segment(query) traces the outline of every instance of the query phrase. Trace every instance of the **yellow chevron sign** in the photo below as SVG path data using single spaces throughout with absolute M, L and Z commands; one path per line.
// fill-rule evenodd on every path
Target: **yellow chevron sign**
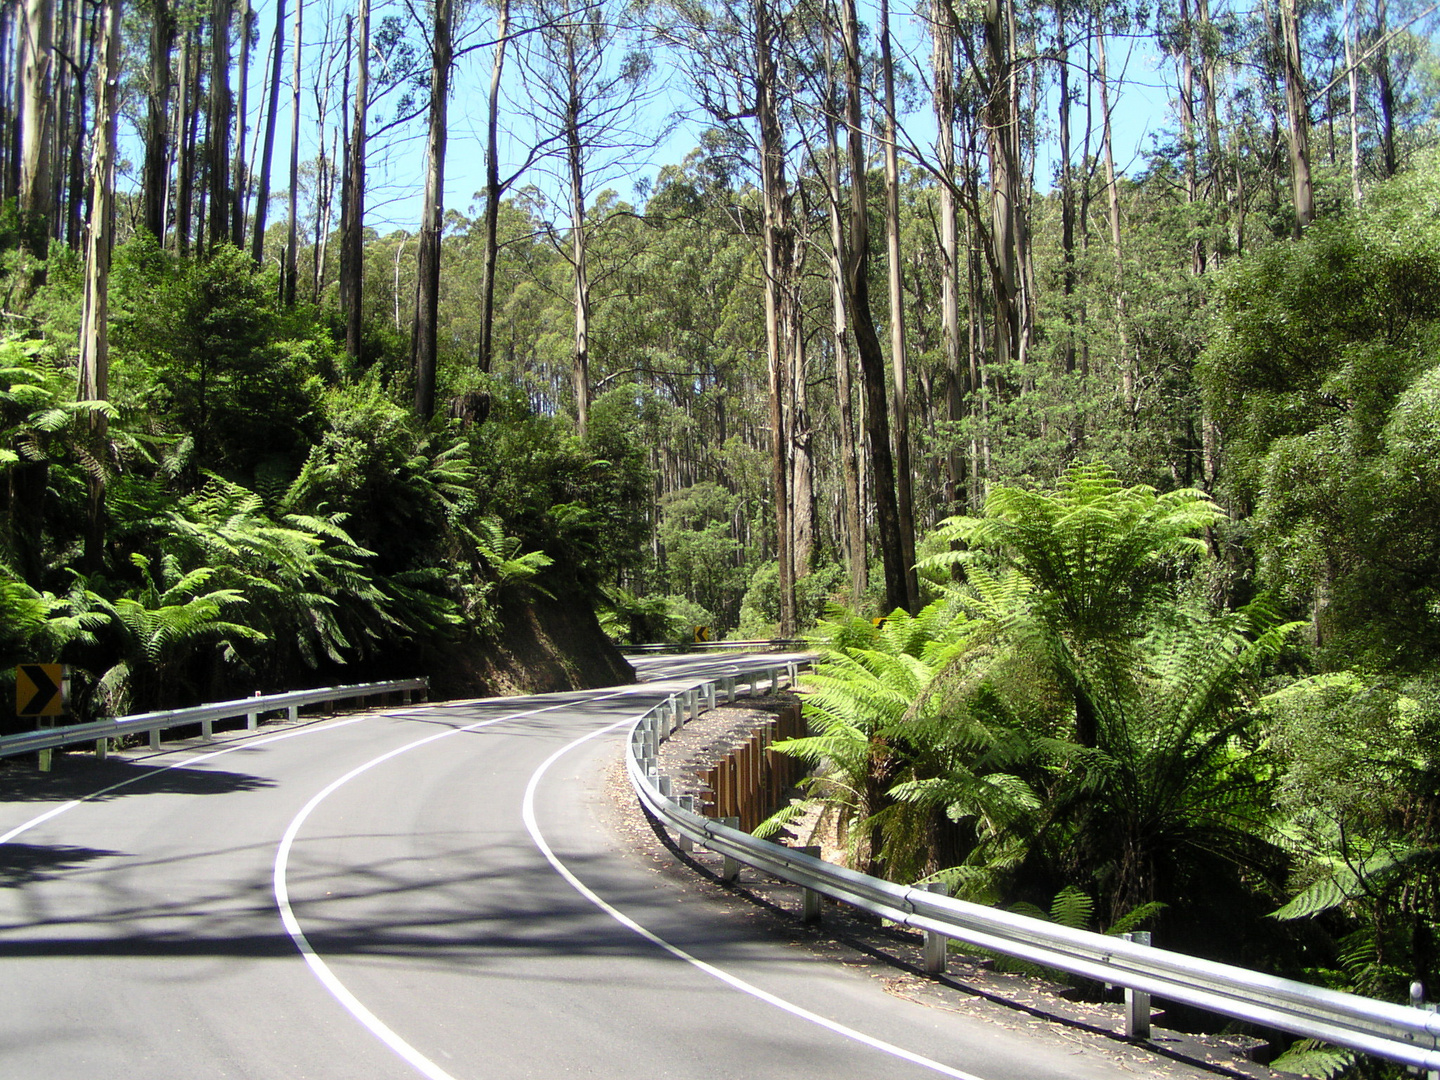
M 68 685 L 64 665 L 56 663 L 19 664 L 16 669 L 16 715 L 20 717 L 52 717 L 64 715 Z

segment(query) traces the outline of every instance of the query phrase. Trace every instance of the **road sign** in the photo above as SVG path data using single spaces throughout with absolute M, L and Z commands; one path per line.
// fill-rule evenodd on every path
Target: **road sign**
M 888 616 L 883 616 L 872 618 L 872 624 L 877 630 L 883 628 L 886 624 L 888 620 Z
M 16 669 L 16 715 L 20 717 L 54 717 L 64 715 L 67 696 L 68 682 L 64 665 L 56 663 L 19 664 Z
M 709 626 L 696 626 L 694 629 L 694 641 L 697 643 L 709 642 L 712 638 Z

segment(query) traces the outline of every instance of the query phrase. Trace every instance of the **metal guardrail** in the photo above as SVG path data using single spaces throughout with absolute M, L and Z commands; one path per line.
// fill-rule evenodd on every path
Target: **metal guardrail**
M 765 639 L 767 640 L 738 641 L 658 643 L 621 646 L 622 654 L 642 654 L 672 652 L 709 651 L 732 649 L 752 650 L 765 648 L 780 650 L 803 648 L 807 643 L 801 639 Z
M 1105 983 L 1366 1053 L 1427 1071 L 1440 1069 L 1440 1014 L 1425 1009 L 1386 1002 L 1269 975 L 954 899 L 921 887 L 894 884 L 752 836 L 724 822 L 699 815 L 670 796 L 668 778 L 659 777 L 654 764 L 659 744 L 696 712 L 702 695 L 713 706 L 717 684 L 710 681 L 656 706 L 636 722 L 627 743 L 626 768 L 641 803 L 674 833 L 736 861 L 908 927 Z M 778 688 L 781 668 L 766 676 Z M 796 668 L 789 666 L 788 675 L 793 684 Z
M 405 703 L 410 703 L 413 693 L 428 697 L 429 683 L 427 678 L 313 689 L 251 697 L 181 709 L 160 711 L 73 725 L 66 725 L 0 737 L 0 757 L 22 753 L 48 750 L 76 743 L 95 742 L 97 756 L 105 756 L 109 740 L 125 735 L 148 733 L 151 750 L 159 750 L 160 732 L 176 727 L 200 724 L 203 738 L 211 738 L 214 721 L 245 717 L 248 729 L 256 728 L 261 714 L 285 709 L 291 721 L 298 719 L 298 710 L 303 706 L 399 693 Z

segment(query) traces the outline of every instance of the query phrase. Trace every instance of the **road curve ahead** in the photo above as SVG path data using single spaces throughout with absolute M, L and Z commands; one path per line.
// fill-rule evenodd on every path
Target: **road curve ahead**
M 886 995 L 876 981 L 772 941 L 756 940 L 633 857 L 611 829 L 604 779 L 622 746 L 622 730 L 687 675 L 670 660 L 644 664 L 673 681 L 591 692 L 417 707 L 271 728 L 152 755 L 66 758 L 49 777 L 15 765 L 0 771 L 0 1074 L 12 1080 L 279 1078 L 505 1080 L 509 1078 L 798 1078 L 877 1080 L 944 1076 L 1004 1080 L 1114 1076 L 1114 1065 L 1060 1040 L 1037 1039 Z M 735 661 L 706 656 L 679 667 L 721 670 Z

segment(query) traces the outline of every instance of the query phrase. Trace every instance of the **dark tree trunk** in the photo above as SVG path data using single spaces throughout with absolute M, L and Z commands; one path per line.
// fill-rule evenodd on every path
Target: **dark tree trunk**
M 303 0 L 296 0 L 294 27 L 292 86 L 292 124 L 289 177 L 287 240 L 283 274 L 283 301 L 287 307 L 294 307 L 297 298 L 298 278 L 298 236 L 299 134 L 301 123 Z
M 480 372 L 490 373 L 493 362 L 493 318 L 498 258 L 498 219 L 503 191 L 499 171 L 498 124 L 500 87 L 509 30 L 510 0 L 500 0 L 496 16 L 496 40 L 486 113 L 486 197 L 484 221 L 484 246 L 481 291 L 481 307 L 477 361 Z
M 269 200 L 276 126 L 283 61 L 283 52 L 286 0 L 276 0 L 276 16 L 272 64 L 270 76 L 261 165 L 258 180 L 251 249 L 252 258 L 258 266 L 262 263 Z
M 241 33 L 235 129 L 236 144 L 233 159 L 231 191 L 231 241 L 237 248 L 243 248 L 245 239 L 246 185 L 245 140 L 248 111 L 248 89 L 252 33 L 255 20 L 255 13 L 251 0 L 241 0 Z
M 448 92 L 453 55 L 451 32 L 453 0 L 437 0 L 435 10 L 427 168 L 423 215 L 419 237 L 417 299 L 412 348 L 416 382 L 415 407 L 417 415 L 426 420 L 434 416 L 438 351 L 438 300 L 440 273 Z
M 341 304 L 346 318 L 346 352 L 355 360 L 361 360 L 363 319 L 363 231 L 366 180 L 365 153 L 369 85 L 368 58 L 370 43 L 370 0 L 361 0 L 357 21 L 356 68 L 356 88 L 347 162 L 342 230 L 340 285 Z
M 211 16 L 211 62 L 208 124 L 209 136 L 207 147 L 207 186 L 209 202 L 208 248 L 212 249 L 231 235 L 231 207 L 229 193 L 231 162 L 229 153 L 231 112 L 230 63 L 231 59 L 230 32 L 233 15 L 233 0 L 213 0 Z
M 885 610 L 906 609 L 909 602 L 897 502 L 885 387 L 885 358 L 874 324 L 869 293 L 869 235 L 866 184 L 867 160 L 863 144 L 859 34 L 855 0 L 845 0 L 843 7 L 847 92 L 846 103 L 851 181 L 850 232 L 846 255 L 847 300 L 850 308 L 851 324 L 862 372 L 871 468 L 873 474 L 877 529 L 885 580 Z
M 166 231 L 166 217 L 169 183 L 170 140 L 169 123 L 172 84 L 171 63 L 177 32 L 177 22 L 174 10 L 168 0 L 153 0 L 150 46 L 143 189 L 143 219 L 146 230 L 162 242 Z

